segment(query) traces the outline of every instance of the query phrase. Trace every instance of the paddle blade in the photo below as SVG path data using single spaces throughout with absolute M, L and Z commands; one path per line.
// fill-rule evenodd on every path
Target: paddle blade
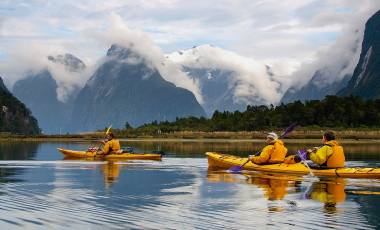
M 110 125 L 107 130 L 105 134 L 108 135 L 111 129 L 112 125 Z
M 281 134 L 280 139 L 284 137 L 289 133 L 292 132 L 297 125 L 297 123 L 294 123 L 290 125 L 284 132 L 284 133 Z
M 306 161 L 307 159 L 307 155 L 306 151 L 302 150 L 298 150 L 297 152 L 302 161 Z
M 234 166 L 230 168 L 229 167 L 228 172 L 233 172 L 234 173 L 242 171 L 243 167 L 241 166 Z

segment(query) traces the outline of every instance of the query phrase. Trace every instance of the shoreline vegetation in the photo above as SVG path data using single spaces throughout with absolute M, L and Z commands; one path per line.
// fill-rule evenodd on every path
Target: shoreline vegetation
M 380 99 L 372 100 L 365 100 L 356 96 L 351 96 L 342 98 L 335 96 L 327 96 L 322 100 L 313 100 L 304 102 L 298 101 L 286 104 L 264 106 L 266 105 L 252 106 L 248 105 L 245 111 L 223 112 L 215 111 L 210 118 L 200 117 L 191 117 L 178 118 L 174 121 L 154 121 L 134 128 L 126 121 L 122 129 L 111 129 L 117 137 L 126 141 L 130 139 L 155 140 L 159 139 L 166 140 L 230 140 L 251 141 L 264 139 L 268 132 L 274 131 L 280 134 L 291 124 L 297 123 L 295 130 L 286 136 L 286 140 L 298 140 L 302 139 L 309 140 L 320 140 L 324 131 L 329 130 L 335 131 L 339 140 L 352 140 L 356 141 L 371 140 L 380 140 Z M 103 138 L 107 127 L 103 129 L 91 132 L 77 134 L 51 135 L 37 134 L 33 135 L 21 134 L 17 135 L 10 132 L 0 132 L 0 140 L 52 141 L 95 141 Z
M 180 131 L 165 133 L 163 132 L 149 133 L 119 132 L 115 129 L 116 136 L 122 141 L 209 141 L 213 142 L 226 141 L 240 141 L 249 142 L 262 141 L 267 133 L 274 130 L 251 131 L 230 132 L 224 131 L 213 132 L 191 131 Z M 6 133 L 0 133 L 0 141 L 63 141 L 95 141 L 104 138 L 104 132 L 93 132 L 89 133 L 56 135 L 21 135 Z M 380 141 L 380 130 L 342 130 L 330 129 L 335 131 L 338 138 L 337 140 L 353 142 L 369 142 Z M 294 142 L 311 141 L 315 140 L 319 142 L 325 129 L 321 130 L 295 130 L 289 134 L 285 138 L 287 142 Z M 282 130 L 275 130 L 279 134 L 283 132 Z

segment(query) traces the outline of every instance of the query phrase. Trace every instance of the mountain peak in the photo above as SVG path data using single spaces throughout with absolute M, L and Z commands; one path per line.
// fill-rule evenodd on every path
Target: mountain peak
M 47 56 L 48 60 L 56 64 L 60 64 L 64 66 L 68 71 L 73 72 L 82 72 L 86 67 L 82 60 L 71 54 L 67 53 L 63 55 L 51 56 Z
M 113 57 L 121 59 L 125 59 L 132 55 L 133 53 L 131 49 L 129 48 L 124 47 L 118 44 L 112 44 L 110 48 L 108 49 L 107 53 L 107 57 Z M 133 43 L 132 46 L 133 48 Z

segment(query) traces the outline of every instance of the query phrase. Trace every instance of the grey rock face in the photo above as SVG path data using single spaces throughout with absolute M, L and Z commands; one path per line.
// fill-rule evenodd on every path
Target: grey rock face
M 29 73 L 26 78 L 23 79 L 16 82 L 13 88 L 14 95 L 26 105 L 31 110 L 33 115 L 36 117 L 43 132 L 49 134 L 56 134 L 68 132 L 70 131 L 70 127 L 69 122 L 72 114 L 73 102 L 80 89 L 77 87 L 73 89 L 67 101 L 63 102 L 58 99 L 57 90 L 58 86 L 51 73 L 48 69 L 44 69 L 36 73 Z M 49 55 L 48 59 L 52 62 L 59 65 L 63 65 L 68 72 L 80 72 L 85 69 L 85 65 L 81 60 L 70 54 L 63 55 L 59 55 L 55 57 Z
M 148 122 L 165 120 L 172 121 L 177 117 L 194 116 L 204 116 L 205 112 L 199 104 L 192 93 L 185 89 L 177 87 L 173 84 L 164 80 L 158 71 L 150 68 L 145 64 L 144 59 L 129 49 L 124 48 L 118 45 L 112 45 L 107 54 L 107 59 L 97 70 L 80 92 L 75 102 L 72 120 L 73 130 L 80 131 L 93 130 L 103 128 L 111 124 L 115 127 L 122 128 L 127 122 L 133 126 L 138 126 Z
M 355 95 L 360 96 L 366 99 L 373 99 L 380 98 L 380 11 L 379 11 L 369 19 L 366 24 L 362 46 L 362 50 L 360 56 L 359 62 L 355 69 L 352 77 L 347 86 L 337 94 L 341 96 Z
M 65 53 L 67 54 L 62 55 L 52 56 L 48 56 L 48 60 L 54 63 L 63 65 L 69 72 L 82 72 L 86 67 L 86 65 L 78 58 L 71 54 Z

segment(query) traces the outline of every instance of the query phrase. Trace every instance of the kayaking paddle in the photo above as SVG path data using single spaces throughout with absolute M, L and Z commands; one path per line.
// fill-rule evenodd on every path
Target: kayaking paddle
M 314 177 L 314 175 L 311 169 L 307 163 L 306 161 L 307 159 L 307 154 L 305 150 L 297 150 L 297 153 L 301 160 L 304 165 L 308 168 L 310 175 Z
M 227 171 L 235 173 L 240 172 L 243 168 L 250 160 L 248 157 L 248 160 L 241 165 L 239 166 L 234 166 L 232 167 Z M 296 123 L 292 123 L 280 136 L 279 139 L 282 139 L 283 138 L 292 131 L 294 130 L 294 129 L 297 125 Z M 260 151 L 255 154 L 256 155 L 257 155 L 261 152 Z
M 99 155 L 103 155 L 102 154 L 98 154 L 99 150 L 100 150 L 103 143 L 103 141 L 99 146 L 97 150 L 97 152 L 94 156 L 94 157 Z M 112 125 L 112 123 L 107 129 L 105 133 L 106 137 L 108 135 L 111 129 Z

